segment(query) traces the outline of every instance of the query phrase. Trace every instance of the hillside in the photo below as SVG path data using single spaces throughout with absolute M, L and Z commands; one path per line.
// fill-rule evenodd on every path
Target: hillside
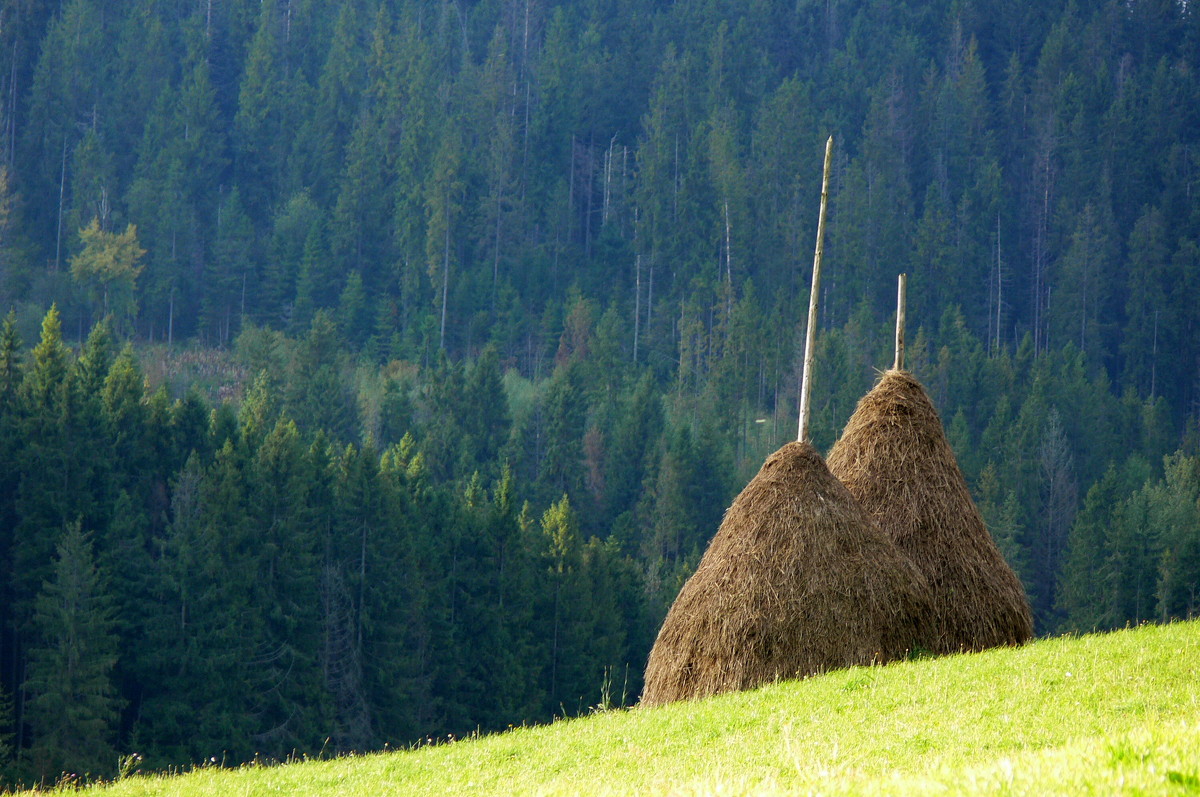
M 35 783 L 72 770 L 114 775 L 117 757 L 137 749 L 149 769 L 188 765 L 222 749 L 228 762 L 370 750 L 588 713 L 610 679 L 635 699 L 654 634 L 734 497 L 771 453 L 793 437 L 825 139 L 834 137 L 812 424 L 813 445 L 826 452 L 890 355 L 896 273 L 909 274 L 909 367 L 927 388 L 988 530 L 1026 589 L 1038 636 L 1200 616 L 1200 4 L 1171 0 L 970 0 L 707 0 L 688 3 L 594 0 L 16 0 L 0 3 L 0 521 L 0 783 Z
M 150 794 L 360 794 L 727 793 L 819 790 L 823 793 L 1117 792 L 1182 793 L 1200 788 L 1200 704 L 1195 687 L 1200 677 L 1200 621 L 1094 635 L 1043 640 L 1021 648 L 917 661 L 875 669 L 856 668 L 740 694 L 649 710 L 626 710 L 408 751 L 272 767 L 247 766 L 237 770 L 206 769 L 177 777 L 132 777 L 112 786 L 85 792 L 96 797 Z

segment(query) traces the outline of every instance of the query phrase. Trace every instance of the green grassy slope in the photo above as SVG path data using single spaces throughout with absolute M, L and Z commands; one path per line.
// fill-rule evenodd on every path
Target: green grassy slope
M 97 791 L 97 795 L 355 794 L 746 793 L 1097 793 L 1200 793 L 1200 623 L 1192 622 L 1084 637 L 1044 640 L 1022 648 L 834 672 L 808 681 L 783 683 L 752 692 L 649 710 L 622 711 L 407 752 L 231 771 L 208 769 L 173 778 L 135 776 Z

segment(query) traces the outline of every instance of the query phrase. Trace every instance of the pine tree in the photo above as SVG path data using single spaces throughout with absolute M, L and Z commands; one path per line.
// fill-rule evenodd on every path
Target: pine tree
M 64 211 L 62 222 L 64 231 L 82 230 L 95 220 L 99 229 L 107 232 L 112 231 L 117 213 L 115 204 L 119 196 L 113 155 L 104 144 L 94 128 L 87 131 L 72 152 L 71 163 L 68 168 L 71 175 L 69 193 L 71 200 L 70 206 Z M 73 241 L 63 241 L 69 251 L 78 252 L 80 244 Z
M 567 496 L 563 495 L 561 499 L 550 506 L 541 518 L 543 556 L 550 583 L 544 598 L 545 603 L 543 636 L 546 653 L 543 676 L 548 708 L 551 712 L 575 709 L 574 688 L 577 684 L 570 670 L 579 664 L 571 659 L 578 654 L 581 641 L 586 631 L 581 627 L 579 613 L 578 571 L 581 564 L 582 541 L 579 536 L 578 521 Z
M 352 271 L 348 276 L 337 306 L 337 318 L 339 331 L 342 339 L 353 348 L 359 348 L 365 344 L 370 333 L 370 319 L 367 308 L 367 298 L 362 277 L 357 271 Z
M 379 286 L 382 275 L 378 273 L 379 266 L 390 259 L 387 247 L 387 223 L 391 208 L 379 198 L 385 195 L 388 178 L 387 141 L 382 121 L 375 113 L 365 112 L 360 114 L 346 150 L 345 161 L 331 218 L 331 252 L 339 273 L 358 272 L 373 289 Z
M 288 131 L 292 129 L 292 116 L 295 97 L 283 50 L 283 18 L 277 0 L 267 0 L 260 5 L 257 28 L 249 45 L 239 86 L 237 108 L 233 128 L 235 181 L 245 192 L 245 203 L 250 212 L 260 218 L 268 212 L 276 200 L 284 176 L 287 151 L 280 143 L 286 140 Z
M 15 555 L 13 531 L 16 524 L 15 504 L 22 475 L 22 465 L 18 452 L 24 444 L 21 426 L 19 396 L 21 361 L 21 346 L 14 313 L 10 311 L 0 327 L 0 634 L 9 633 L 14 625 L 13 609 L 15 600 L 15 585 L 11 570 Z
M 435 288 L 439 311 L 438 348 L 445 349 L 451 272 L 452 266 L 457 265 L 457 251 L 455 243 L 463 209 L 463 191 L 465 186 L 463 145 L 458 129 L 449 124 L 432 163 L 431 170 L 425 189 L 427 223 L 425 245 L 425 260 L 430 283 Z
M 249 596 L 255 611 L 261 614 L 261 623 L 251 641 L 251 658 L 244 664 L 253 702 L 245 708 L 254 718 L 256 751 L 283 758 L 293 750 L 319 750 L 326 704 L 319 667 L 319 635 L 320 631 L 318 545 L 309 498 L 310 485 L 316 477 L 296 425 L 282 418 L 265 437 L 247 467 L 245 499 L 248 527 L 254 529 L 254 544 L 243 566 L 252 570 L 253 593 Z
M 306 190 L 289 198 L 274 218 L 270 247 L 270 258 L 264 271 L 256 317 L 278 328 L 287 329 L 296 312 L 298 284 L 305 261 L 306 245 L 310 232 L 321 224 L 323 213 Z M 310 309 L 317 287 L 309 283 L 305 288 Z M 310 273 L 308 279 L 322 279 Z M 307 324 L 311 319 L 311 315 L 302 323 Z M 327 282 L 322 282 L 319 288 L 324 288 Z
M 313 195 L 326 206 L 332 203 L 337 175 L 344 162 L 343 154 L 356 114 L 357 103 L 363 90 L 364 73 L 355 65 L 363 56 L 360 10 L 357 3 L 342 3 L 339 7 L 329 47 L 325 52 L 325 61 L 317 80 L 314 112 L 305 119 L 298 133 L 293 155 L 292 171 L 302 175 L 305 183 L 311 186 Z
M 1153 485 L 1149 482 L 1120 504 L 1106 536 L 1105 547 L 1107 558 L 1103 572 L 1108 620 L 1115 627 L 1128 623 L 1138 623 L 1152 619 L 1156 608 L 1157 565 L 1161 551 L 1160 531 L 1152 522 L 1149 493 Z
M 290 327 L 293 333 L 306 332 L 314 322 L 314 315 L 317 310 L 331 307 L 332 303 L 328 288 L 334 277 L 326 240 L 323 220 L 315 219 L 305 235 L 296 286 L 296 296 Z
M 507 399 L 497 349 L 489 344 L 483 351 L 466 374 L 464 389 L 461 422 L 465 434 L 469 436 L 472 449 L 471 455 L 478 468 L 487 468 L 491 473 L 503 443 L 508 438 L 510 425 Z
M 1158 566 L 1157 611 L 1160 619 L 1164 622 L 1174 619 L 1190 619 L 1200 613 L 1200 460 L 1177 453 L 1164 459 L 1164 480 L 1154 488 L 1150 496 L 1152 521 L 1158 529 L 1162 550 Z
M 14 720 L 11 698 L 2 683 L 0 683 L 0 784 L 7 782 L 6 774 L 13 760 L 12 742 L 15 735 L 12 731 Z
M 257 276 L 254 272 L 255 257 L 254 253 L 255 237 L 252 223 L 242 202 L 240 189 L 235 187 L 221 206 L 211 260 L 206 264 L 201 314 L 202 328 L 212 343 L 219 346 L 228 345 L 234 338 L 246 309 L 248 294 L 252 303 L 258 289 Z
M 150 436 L 152 431 L 145 392 L 145 381 L 132 346 L 127 345 L 117 357 L 106 376 L 102 391 L 103 421 L 114 457 L 114 470 L 120 488 L 136 495 L 145 495 L 156 464 Z
M 92 0 L 72 0 L 63 5 L 46 30 L 32 78 L 28 119 L 24 127 L 24 157 L 30 165 L 26 191 L 37 199 L 31 209 L 34 215 L 31 222 L 40 240 L 48 242 L 48 255 L 57 267 L 66 264 L 67 238 L 71 231 L 62 225 L 60 196 L 64 193 L 67 160 L 79 138 L 79 129 L 95 128 L 97 106 L 109 60 L 104 57 L 106 37 L 105 15 L 100 4 Z
M 56 306 L 52 306 L 43 320 L 41 338 L 25 371 L 19 391 L 21 415 L 20 483 L 15 503 L 17 523 L 13 531 L 12 560 L 13 564 L 14 604 L 19 625 L 27 625 L 32 615 L 33 601 L 42 583 L 51 576 L 50 561 L 65 524 L 79 516 L 79 503 L 84 497 L 69 440 L 69 422 L 75 412 L 77 397 L 71 372 L 70 353 L 63 342 L 60 318 Z
M 154 737 L 176 759 L 200 760 L 222 749 L 234 760 L 246 760 L 254 753 L 255 735 L 260 729 L 255 712 L 260 705 L 252 670 L 261 653 L 257 648 L 267 607 L 256 604 L 256 543 L 245 496 L 245 475 L 232 444 L 227 441 L 206 473 L 197 480 L 193 469 L 187 485 L 178 485 L 166 567 L 171 625 L 164 629 L 170 634 L 163 649 L 166 671 L 157 681 L 160 692 L 154 706 Z M 149 706 L 145 715 L 149 727 L 151 718 Z
M 53 577 L 45 583 L 37 599 L 33 621 L 38 641 L 30 647 L 28 672 L 24 687 L 30 695 L 27 718 L 34 732 L 29 756 L 40 778 L 54 780 L 62 771 L 108 775 L 115 761 L 113 745 L 120 702 L 110 676 L 117 660 L 117 644 L 112 607 L 103 575 L 96 566 L 89 536 L 76 523 L 69 525 L 57 548 Z
M 583 441 L 585 410 L 584 399 L 578 377 L 579 367 L 573 364 L 557 368 L 547 387 L 543 405 L 544 452 L 539 469 L 538 482 L 546 495 L 563 494 L 581 496 L 583 487 Z
M 1064 615 L 1064 626 L 1084 633 L 1109 627 L 1117 620 L 1108 614 L 1108 595 L 1104 578 L 1109 552 L 1107 548 L 1108 531 L 1116 521 L 1117 509 L 1136 485 L 1131 481 L 1129 467 L 1120 471 L 1111 464 L 1104 477 L 1089 489 L 1082 508 L 1071 528 L 1056 605 Z
M 1090 202 L 1083 207 L 1066 252 L 1058 266 L 1061 274 L 1057 299 L 1053 307 L 1052 328 L 1055 342 L 1072 341 L 1096 365 L 1106 360 L 1105 341 L 1109 333 L 1101 319 L 1109 316 L 1108 309 L 1111 302 L 1111 287 L 1114 281 L 1115 254 L 1107 233 L 1112 227 L 1111 213 L 1105 213 Z
M 1168 359 L 1161 354 L 1168 350 L 1166 334 L 1169 318 L 1163 319 L 1167 293 L 1166 274 L 1169 252 L 1162 214 L 1157 208 L 1147 208 L 1139 218 L 1129 237 L 1128 283 L 1126 287 L 1126 323 L 1121 350 L 1124 360 L 1124 380 L 1138 391 L 1139 395 L 1156 395 L 1166 382 L 1159 379 L 1159 370 Z
M 352 396 L 343 378 L 343 356 L 340 350 L 342 342 L 333 321 L 325 311 L 318 311 L 297 354 L 296 369 L 290 380 L 285 405 L 289 417 L 296 418 L 305 430 L 322 430 L 336 440 L 345 441 L 352 439 L 356 412 Z

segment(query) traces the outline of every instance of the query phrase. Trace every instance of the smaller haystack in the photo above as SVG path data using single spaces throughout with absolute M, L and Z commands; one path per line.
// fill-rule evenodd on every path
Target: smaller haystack
M 830 469 L 878 525 L 923 573 L 931 589 L 935 608 L 926 633 L 934 652 L 945 653 L 1022 643 L 1032 636 L 1032 617 L 1022 585 L 997 548 L 975 506 L 933 404 L 918 381 L 907 371 L 889 370 L 860 402 L 827 460 Z
M 777 680 L 903 657 L 917 639 L 917 618 L 930 612 L 930 596 L 921 575 L 871 521 L 809 443 L 791 442 L 772 455 L 732 503 L 693 576 L 686 582 L 665 619 L 649 658 L 641 704 L 654 705 L 756 687 Z

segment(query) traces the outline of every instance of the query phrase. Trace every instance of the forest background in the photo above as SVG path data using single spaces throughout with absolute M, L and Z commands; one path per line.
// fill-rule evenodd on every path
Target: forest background
M 812 433 L 827 448 L 889 355 L 895 274 L 909 272 L 910 366 L 929 389 L 991 532 L 1027 587 L 1041 634 L 1195 615 L 1200 593 L 1200 11 L 1184 2 L 721 0 L 652 4 L 623 0 L 6 0 L 0 7 L 0 303 L 12 309 L 0 332 L 0 768 L 11 781 L 116 771 L 118 753 L 140 753 L 150 766 L 361 750 L 530 722 L 634 700 L 655 629 L 738 489 L 795 429 L 799 352 L 825 137 L 837 136 Z

